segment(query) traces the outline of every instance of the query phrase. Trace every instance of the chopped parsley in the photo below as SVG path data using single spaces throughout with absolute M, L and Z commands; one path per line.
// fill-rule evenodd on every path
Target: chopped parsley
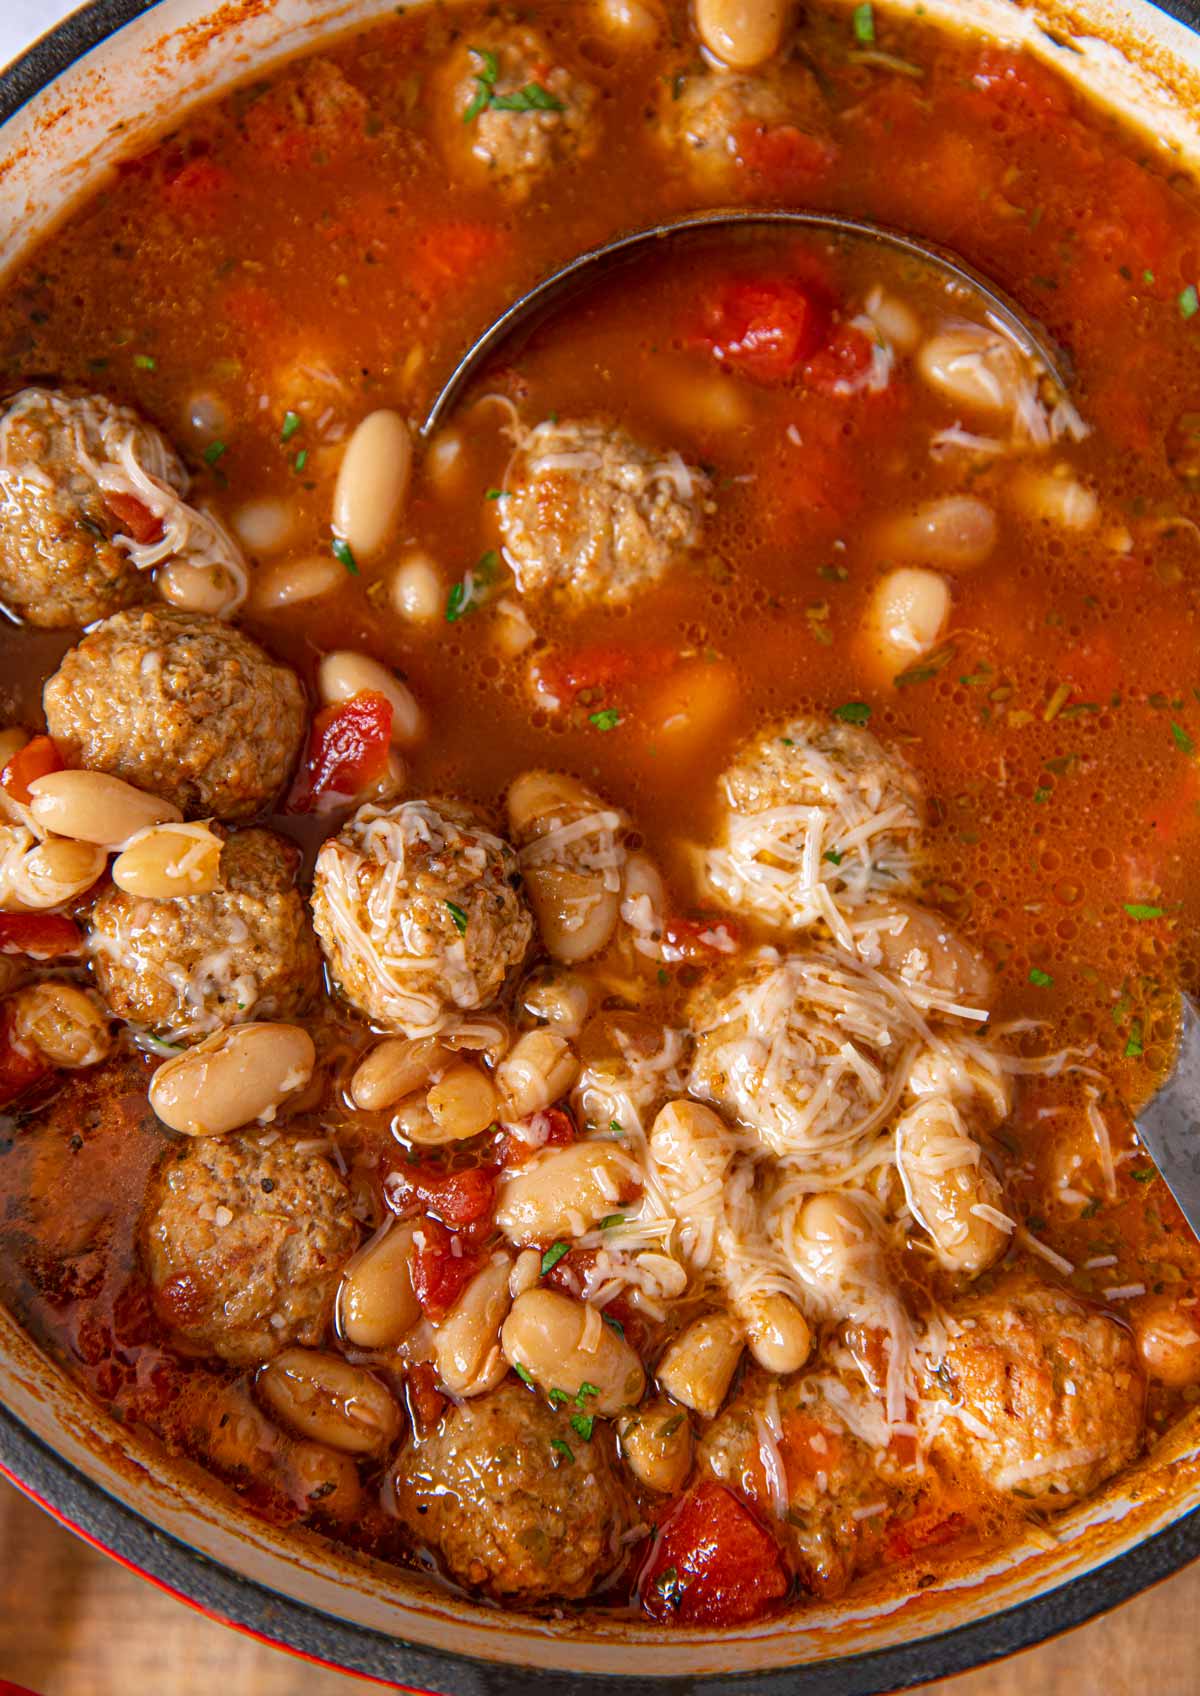
M 602 732 L 610 731 L 616 728 L 621 721 L 621 715 L 618 709 L 609 707 L 601 709 L 588 715 L 589 722 Z
M 308 457 L 308 449 L 302 449 L 297 452 L 293 462 L 293 469 L 296 474 L 302 473 L 307 463 Z
M 133 363 L 136 368 L 152 372 L 157 369 L 157 361 L 155 357 L 145 354 L 134 354 Z
M 1044 804 L 1051 798 L 1052 791 L 1049 787 L 1039 786 L 1034 790 L 1033 797 L 1034 804 Z
M 625 1224 L 625 1215 L 618 1213 L 606 1216 L 599 1221 L 599 1228 L 602 1230 L 614 1229 Z
M 463 579 L 452 585 L 448 593 L 444 616 L 446 622 L 453 623 L 466 616 L 485 602 L 487 596 L 479 591 L 488 589 L 496 580 L 501 566 L 497 550 L 489 549 L 481 557 L 476 566 L 465 573 Z
M 1053 977 L 1040 968 L 1034 967 L 1030 969 L 1028 982 L 1037 987 L 1046 987 L 1053 983 Z
M 1128 1038 L 1124 1052 L 1125 1058 L 1135 1058 L 1142 1057 L 1144 1051 L 1143 1044 L 1143 1027 L 1141 1019 L 1134 1019 L 1131 1024 Z
M 507 498 L 509 491 L 500 488 L 492 487 L 487 490 L 485 498 L 490 501 L 497 501 L 503 498 Z
M 475 76 L 475 91 L 463 114 L 463 124 L 469 124 L 475 121 L 483 111 L 490 109 L 517 112 L 563 112 L 565 105 L 548 92 L 540 83 L 530 82 L 510 94 L 497 93 L 495 87 L 499 74 L 498 60 L 494 52 L 488 49 L 470 48 L 480 67 Z
M 854 34 L 857 41 L 863 45 L 873 45 L 876 39 L 875 24 L 873 7 L 869 0 L 864 0 L 864 2 L 855 6 L 852 14 Z
M 834 710 L 833 716 L 840 721 L 855 725 L 864 725 L 869 721 L 871 714 L 871 707 L 867 703 L 859 701 L 846 702 Z
M 208 466 L 214 467 L 227 451 L 227 444 L 221 441 L 214 441 L 207 446 L 203 453 L 203 459 Z
M 1195 753 L 1195 744 L 1186 731 L 1176 721 L 1171 721 L 1170 726 L 1173 740 L 1183 753 L 1190 756 Z
M 520 1363 L 514 1363 L 514 1369 L 520 1379 L 527 1385 L 532 1386 L 534 1382 L 528 1371 Z
M 844 854 L 840 851 L 836 849 L 831 849 L 824 852 L 822 856 L 823 862 L 827 862 L 835 866 L 840 866 L 844 858 Z
M 292 410 L 288 410 L 284 416 L 281 429 L 281 441 L 287 443 L 302 428 L 302 420 L 299 414 Z
M 610 1121 L 609 1129 L 614 1135 L 623 1136 L 624 1134 L 623 1128 L 618 1120 L 614 1119 Z
M 659 1429 L 658 1434 L 661 1440 L 666 1440 L 673 1436 L 683 1423 L 685 1415 L 680 1411 L 666 1420 Z
M 543 1254 L 541 1261 L 541 1273 L 544 1275 L 553 1269 L 570 1251 L 570 1246 L 566 1241 L 558 1240 Z
M 575 1459 L 574 1453 L 568 1443 L 560 1438 L 551 1438 L 550 1447 L 558 1453 L 564 1456 L 568 1464 L 573 1464 Z
M 593 1415 L 578 1413 L 571 1417 L 569 1422 L 571 1427 L 582 1440 L 586 1442 L 591 1440 L 593 1433 L 595 1419 Z
M 580 1385 L 575 1400 L 578 1407 L 585 1406 L 587 1399 L 597 1397 L 600 1393 L 598 1387 L 588 1381 L 583 1381 Z
M 843 582 L 847 580 L 849 576 L 848 567 L 835 563 L 830 563 L 821 566 L 817 572 L 820 577 L 828 581 Z
M 446 900 L 445 904 L 460 935 L 465 934 L 468 927 L 468 914 L 461 906 L 451 900 Z
M 1157 919 L 1164 916 L 1164 909 L 1159 906 L 1140 903 L 1124 903 L 1124 910 L 1133 920 L 1142 921 Z
M 1152 1167 L 1148 1168 L 1139 1168 L 1130 1172 L 1130 1177 L 1136 1182 L 1143 1184 L 1148 1184 L 1156 1178 L 1157 1174 L 1156 1170 Z
M 552 1407 L 556 1407 L 567 1404 L 571 1399 L 569 1393 L 560 1388 L 552 1388 L 548 1395 L 548 1401 Z
M 1178 299 L 1178 305 L 1181 316 L 1186 320 L 1190 320 L 1200 309 L 1200 295 L 1195 284 L 1189 284 L 1180 293 Z
M 339 537 L 334 537 L 332 544 L 332 551 L 334 556 L 347 572 L 355 576 L 359 575 L 359 569 L 352 550 L 348 542 Z
M 619 1336 L 623 1338 L 625 1334 L 623 1324 L 613 1316 L 603 1311 L 601 1315 L 602 1320 Z
M 1142 277 L 1143 283 L 1147 285 L 1153 285 L 1156 279 L 1153 271 L 1147 268 L 1143 270 Z

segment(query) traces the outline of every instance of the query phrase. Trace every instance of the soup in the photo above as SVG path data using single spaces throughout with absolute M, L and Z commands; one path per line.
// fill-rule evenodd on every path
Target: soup
M 124 166 L 11 279 L 1 300 L 0 843 L 0 1292 L 31 1333 L 112 1414 L 265 1517 L 512 1608 L 634 1610 L 671 1629 L 738 1624 L 844 1592 L 909 1593 L 1107 1487 L 1195 1404 L 1200 1380 L 1197 1248 L 1131 1125 L 1172 1058 L 1179 993 L 1196 982 L 1199 682 L 1195 669 L 1197 221 L 1192 186 L 1036 59 L 867 5 L 687 15 L 643 0 L 573 0 L 536 9 L 420 7 L 236 91 Z M 495 359 L 427 442 L 417 428 L 462 349 L 523 287 L 606 236 L 712 205 L 803 206 L 869 217 L 942 241 L 1015 293 L 1070 356 L 1066 391 L 940 269 L 857 237 L 755 224 L 661 249 L 579 293 Z

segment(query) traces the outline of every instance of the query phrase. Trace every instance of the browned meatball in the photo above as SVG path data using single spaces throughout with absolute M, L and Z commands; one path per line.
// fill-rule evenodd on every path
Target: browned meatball
M 808 183 L 820 177 L 837 154 L 828 136 L 824 103 L 813 72 L 793 61 L 750 74 L 701 70 L 661 79 L 657 103 L 659 139 L 695 192 L 705 196 L 799 192 Z
M 88 947 L 99 987 L 114 1015 L 176 1041 L 200 1038 L 225 1025 L 256 1019 L 286 1019 L 299 1013 L 315 998 L 320 986 L 320 955 L 304 903 L 294 884 L 299 855 L 294 846 L 270 831 L 252 829 L 232 834 L 222 848 L 219 886 L 209 893 L 157 900 L 110 887 L 94 905 Z
M 507 29 L 504 34 L 457 48 L 442 74 L 445 110 L 442 133 L 451 169 L 497 187 L 511 201 L 525 200 L 542 178 L 571 160 L 590 156 L 596 149 L 595 90 L 557 62 L 547 42 L 532 29 Z
M 966 1299 L 952 1311 L 960 1331 L 948 1347 L 935 1384 L 967 1413 L 969 1422 L 947 1417 L 936 1441 L 940 1452 L 1000 1491 L 1038 1498 L 1044 1506 L 1061 1506 L 1096 1489 L 1132 1460 L 1140 1445 L 1145 1391 L 1129 1331 L 1066 1290 L 1017 1273 L 1000 1281 L 992 1292 Z
M 43 698 L 49 730 L 70 764 L 107 772 L 178 804 L 188 816 L 241 820 L 263 811 L 282 789 L 296 761 L 305 727 L 305 700 L 293 671 L 273 661 L 254 641 L 216 619 L 159 607 L 122 612 L 102 623 L 71 650 L 46 685 Z
M 551 1409 L 535 1394 L 510 1379 L 493 1392 L 449 1408 L 436 1429 L 423 1439 L 414 1438 L 401 1454 L 393 1477 L 395 1510 L 416 1545 L 434 1548 L 455 1580 L 505 1599 L 528 1603 L 587 1595 L 622 1562 L 625 1552 L 621 1537 L 633 1525 L 633 1510 L 612 1462 L 611 1435 L 600 1420 L 587 1442 L 572 1429 L 565 1414 Z
M 328 1329 L 340 1271 L 356 1246 L 358 1234 L 348 1190 L 328 1160 L 292 1138 L 269 1132 L 264 1134 L 190 1139 L 171 1152 L 155 1174 L 141 1228 L 141 1244 L 157 1313 L 181 1350 L 243 1364 L 264 1361 L 289 1344 L 317 1345 Z
M 756 1372 L 707 1431 L 697 1454 L 700 1467 L 756 1503 L 766 1517 L 773 1518 L 806 1588 L 821 1596 L 838 1596 L 878 1551 L 881 1535 L 915 1503 L 923 1482 L 913 1470 L 905 1471 L 887 1447 L 888 1434 L 880 1419 L 881 1446 L 877 1452 L 852 1431 L 809 1376 L 776 1381 Z M 766 1462 L 774 1467 L 776 1456 L 781 1469 L 786 1513 L 774 1515 L 778 1506 L 768 1482 Z M 869 1418 L 872 1404 L 859 1394 L 860 1415 Z

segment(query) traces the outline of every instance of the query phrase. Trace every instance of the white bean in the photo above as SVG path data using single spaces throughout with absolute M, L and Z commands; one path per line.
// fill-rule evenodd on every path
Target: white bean
M 412 1221 L 401 1221 L 368 1243 L 347 1263 L 340 1283 L 337 1307 L 339 1326 L 344 1338 L 356 1347 L 373 1350 L 394 1347 L 421 1320 L 422 1310 L 413 1289 L 411 1271 L 414 1252 L 413 1237 L 418 1225 Z
M 345 450 L 335 486 L 333 509 L 333 531 L 348 543 L 358 559 L 367 559 L 379 552 L 394 532 L 407 498 L 412 462 L 412 441 L 407 423 L 398 412 L 381 408 L 367 415 L 356 427 Z
M 111 873 L 114 884 L 128 893 L 153 899 L 183 898 L 208 893 L 216 889 L 220 878 L 220 864 L 223 842 L 205 823 L 153 826 L 137 834 L 113 862 Z
M 870 966 L 878 966 L 906 980 L 920 982 L 975 1008 L 988 1009 L 995 992 L 994 976 L 986 959 L 978 953 L 941 913 L 901 899 L 863 904 L 850 919 L 857 949 Z
M 444 1320 L 437 1327 L 434 1340 L 434 1356 L 440 1378 L 452 1394 L 469 1398 L 494 1389 L 509 1370 L 509 1363 L 500 1348 L 499 1333 L 511 1306 L 509 1285 L 513 1262 L 507 1254 L 497 1253 L 467 1285 Z
M 696 31 L 704 47 L 723 64 L 733 70 L 751 70 L 763 64 L 777 52 L 781 44 L 787 21 L 788 7 L 784 0 L 693 0 Z
M 239 604 L 241 588 L 224 566 L 217 564 L 200 566 L 181 560 L 175 560 L 160 567 L 155 575 L 155 586 L 160 596 L 171 605 L 186 611 L 220 617 L 230 614 Z
M 465 1061 L 458 1061 L 447 1068 L 426 1094 L 425 1105 L 445 1141 L 465 1140 L 478 1135 L 496 1121 L 499 1105 L 496 1089 L 487 1074 L 477 1066 Z
M 910 561 L 951 571 L 965 571 L 983 563 L 993 551 L 997 537 L 996 520 L 992 508 L 975 496 L 953 495 L 925 502 L 914 511 L 897 515 L 876 527 L 873 539 L 876 550 L 885 558 Z
M 946 1100 L 932 1097 L 921 1100 L 900 1117 L 895 1128 L 897 1165 L 912 1214 L 931 1238 L 937 1260 L 949 1271 L 976 1276 L 1004 1255 L 1013 1235 L 989 1216 L 1003 1211 L 1003 1192 L 998 1179 L 983 1159 L 982 1150 L 967 1129 L 956 1107 Z
M 277 1023 L 253 1022 L 216 1032 L 188 1052 L 163 1064 L 154 1075 L 149 1088 L 150 1103 L 157 1117 L 172 1130 L 189 1135 L 221 1135 L 253 1121 L 270 1121 L 288 1096 L 308 1084 L 316 1061 L 312 1038 L 299 1026 Z
M 340 704 L 363 692 L 379 693 L 387 699 L 392 709 L 391 737 L 394 744 L 403 748 L 412 748 L 422 739 L 426 728 L 424 715 L 410 690 L 393 672 L 369 656 L 350 650 L 337 650 L 323 656 L 318 669 L 318 692 L 324 704 Z
M 1131 1315 L 1135 1342 L 1144 1367 L 1150 1378 L 1173 1388 L 1183 1388 L 1200 1383 L 1200 1326 L 1193 1310 L 1178 1296 L 1164 1294 L 1147 1297 L 1136 1305 Z
M 592 996 L 590 987 L 585 979 L 572 972 L 551 969 L 542 972 L 530 981 L 523 994 L 522 1005 L 525 1012 L 553 1027 L 562 1035 L 569 1038 L 577 1037 L 583 1028 L 591 1008 Z
M 865 311 L 885 340 L 901 353 L 911 353 L 920 341 L 921 327 L 916 314 L 905 302 L 876 286 L 865 300 Z
M 437 496 L 444 501 L 452 501 L 461 497 L 465 491 L 468 466 L 462 434 L 457 430 L 450 428 L 442 430 L 430 445 L 425 460 L 426 474 Z
M 568 1093 L 579 1074 L 579 1060 L 569 1042 L 561 1035 L 548 1029 L 538 1029 L 524 1034 L 517 1040 L 496 1072 L 496 1082 L 503 1096 L 506 1120 L 515 1121 L 524 1119 L 550 1106 Z
M 12 880 L 11 893 L 5 895 L 0 904 L 6 910 L 43 910 L 59 906 L 90 888 L 104 871 L 107 857 L 103 848 L 91 843 L 56 837 L 34 844 L 28 833 L 22 830 L 21 835 L 31 844 L 22 855 Z
M 728 1314 L 711 1313 L 695 1320 L 669 1344 L 656 1369 L 656 1378 L 661 1388 L 674 1399 L 709 1419 L 715 1418 L 726 1397 L 744 1347 L 741 1330 Z
M 633 1159 L 612 1142 L 582 1142 L 563 1147 L 545 1149 L 499 1184 L 495 1222 L 511 1243 L 522 1245 L 580 1237 L 603 1218 L 616 1212 L 640 1189 L 640 1175 Z
M 450 1051 L 435 1038 L 412 1039 L 396 1037 L 378 1042 L 360 1062 L 352 1076 L 349 1092 L 354 1105 L 364 1111 L 372 1112 L 386 1109 L 426 1086 L 449 1064 Z
M 856 1301 L 876 1292 L 885 1284 L 886 1272 L 881 1243 L 866 1210 L 852 1198 L 833 1192 L 810 1196 L 797 1215 L 791 1248 L 793 1264 L 820 1301 L 841 1313 Z
M 618 839 L 624 821 L 574 778 L 535 769 L 516 778 L 506 799 L 512 836 L 520 849 L 526 890 L 548 952 L 557 960 L 571 965 L 597 954 L 611 938 L 617 924 L 620 903 L 619 876 L 625 853 Z M 558 831 L 592 819 L 595 828 L 559 845 Z M 594 866 L 597 858 L 611 862 L 601 870 Z
M 664 30 L 664 20 L 657 6 L 646 0 L 597 0 L 597 10 L 602 27 L 631 47 L 648 48 L 655 44 Z
M 662 1398 L 656 1398 L 618 1422 L 620 1453 L 639 1483 L 659 1494 L 674 1494 L 681 1489 L 691 1469 L 693 1445 L 691 1427 L 686 1410 Z
M 505 659 L 514 659 L 537 641 L 537 633 L 523 605 L 512 596 L 504 596 L 495 604 L 491 622 L 491 641 L 497 652 Z
M 402 1429 L 402 1415 L 395 1399 L 378 1378 L 334 1353 L 300 1348 L 287 1348 L 261 1368 L 255 1381 L 256 1389 L 274 1416 L 300 1437 L 323 1443 L 341 1453 L 381 1456 L 395 1443 Z
M 883 675 L 895 678 L 921 656 L 935 647 L 948 622 L 951 606 L 950 589 L 944 578 L 931 571 L 912 566 L 890 571 L 877 584 L 867 611 L 866 635 L 873 657 L 878 661 Z
M 1010 496 L 1020 512 L 1031 521 L 1079 533 L 1092 529 L 1098 521 L 1100 513 L 1099 501 L 1094 491 L 1075 477 L 1069 465 L 1060 464 L 1047 472 L 1026 467 L 1018 471 L 1009 485 Z
M 292 502 L 278 497 L 268 496 L 244 502 L 232 515 L 232 526 L 238 539 L 251 554 L 260 555 L 280 552 L 292 541 L 297 529 L 298 515 Z
M 441 575 L 432 557 L 423 551 L 415 550 L 408 553 L 397 566 L 392 579 L 392 604 L 397 614 L 414 623 L 432 623 L 441 619 L 445 609 L 446 589 Z
M 345 579 L 344 569 L 333 559 L 323 556 L 307 556 L 296 560 L 284 562 L 255 574 L 252 585 L 251 602 L 256 610 L 271 611 L 317 599 L 334 591 Z
M 100 772 L 80 770 L 60 770 L 35 779 L 29 784 L 32 814 L 39 827 L 46 832 L 111 849 L 123 846 L 135 835 L 153 825 L 180 821 L 183 815 L 176 805 L 144 792 L 118 778 Z
M 944 331 L 927 340 L 917 355 L 917 370 L 927 383 L 954 403 L 977 413 L 998 415 L 1012 413 L 1016 405 L 1022 376 L 1020 359 L 1012 344 L 996 332 L 981 326 L 963 326 Z
M 518 1296 L 501 1332 L 502 1349 L 510 1364 L 546 1394 L 558 1389 L 573 1400 L 581 1396 L 587 1412 L 609 1417 L 639 1403 L 645 1387 L 645 1371 L 629 1343 L 604 1321 L 600 1311 L 552 1289 L 538 1288 Z
M 773 1374 L 786 1375 L 797 1371 L 807 1360 L 812 1350 L 813 1336 L 807 1321 L 795 1302 L 782 1293 L 747 1296 L 737 1303 L 738 1316 L 744 1328 L 749 1351 L 759 1365 Z
M 98 999 L 74 984 L 58 981 L 45 981 L 18 990 L 9 1003 L 15 1035 L 38 1049 L 51 1065 L 68 1069 L 92 1066 L 105 1059 L 113 1044 L 109 1020 Z

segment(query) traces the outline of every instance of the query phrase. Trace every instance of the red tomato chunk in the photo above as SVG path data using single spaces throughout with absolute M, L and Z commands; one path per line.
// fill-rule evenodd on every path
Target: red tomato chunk
M 414 1237 L 415 1254 L 411 1263 L 413 1290 L 425 1314 L 435 1322 L 444 1318 L 482 1261 L 480 1255 L 469 1250 L 437 1221 L 425 1219 Z
M 660 1528 L 639 1585 L 643 1609 L 656 1621 L 695 1625 L 730 1626 L 756 1620 L 788 1593 L 789 1580 L 779 1544 L 738 1497 L 722 1485 L 708 1480 L 687 1492 Z
M 41 776 L 63 769 L 64 763 L 52 739 L 44 735 L 34 737 L 11 758 L 0 774 L 0 785 L 13 801 L 28 806 L 32 799 L 30 784 Z
M 294 784 L 287 809 L 290 813 L 318 810 L 323 796 L 351 798 L 384 774 L 391 737 L 392 707 L 383 695 L 365 690 L 343 703 L 325 708 L 313 718 L 305 761 Z
M 81 931 L 74 921 L 64 915 L 44 913 L 0 913 L 0 954 L 24 954 L 40 960 L 47 960 L 78 951 L 82 943 Z
M 700 341 L 718 359 L 732 366 L 738 372 L 762 384 L 778 384 L 795 376 L 806 360 L 822 346 L 828 330 L 828 305 L 812 288 L 782 277 L 731 281 L 709 307 Z
M 401 1215 L 424 1210 L 452 1229 L 465 1229 L 490 1219 L 494 1207 L 497 1173 L 493 1168 L 477 1167 L 455 1172 L 442 1172 L 427 1166 L 415 1165 L 402 1167 L 391 1173 L 385 1182 L 385 1194 L 389 1207 Z

